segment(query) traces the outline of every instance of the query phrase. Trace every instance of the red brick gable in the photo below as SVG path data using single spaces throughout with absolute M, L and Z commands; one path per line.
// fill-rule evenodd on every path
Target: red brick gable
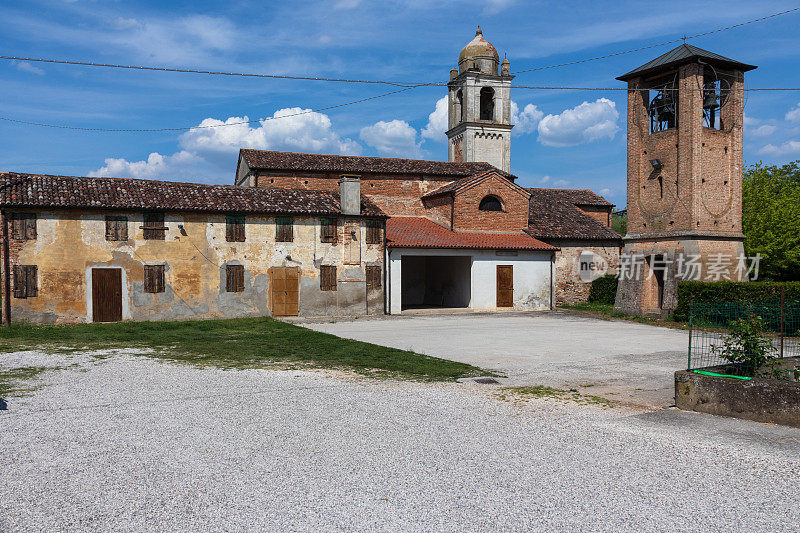
M 426 218 L 418 217 L 394 217 L 387 221 L 386 230 L 387 246 L 391 247 L 414 248 L 452 248 L 475 249 L 555 251 L 559 249 L 547 244 L 524 233 L 508 234 L 469 232 L 456 232 L 442 226 Z

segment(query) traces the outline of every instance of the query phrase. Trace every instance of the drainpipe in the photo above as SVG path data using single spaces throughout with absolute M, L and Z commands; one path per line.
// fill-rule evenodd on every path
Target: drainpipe
M 384 314 L 390 314 L 391 290 L 390 266 L 391 256 L 391 251 L 386 246 L 385 229 L 384 232 Z
M 9 251 L 7 217 L 6 210 L 0 210 L 0 224 L 2 224 L 2 305 L 2 323 L 7 326 L 11 324 L 10 297 L 10 264 Z
M 554 250 L 551 254 L 550 275 L 551 275 L 550 286 L 550 308 L 552 312 L 555 309 L 554 294 L 554 271 L 555 257 L 556 253 Z

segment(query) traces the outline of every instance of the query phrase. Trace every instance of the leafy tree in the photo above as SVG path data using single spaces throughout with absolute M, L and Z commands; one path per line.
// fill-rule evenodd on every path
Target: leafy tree
M 613 213 L 611 221 L 611 228 L 616 232 L 622 236 L 626 235 L 627 225 L 627 216 L 617 213 Z
M 782 166 L 757 164 L 751 166 L 745 170 L 743 186 L 743 231 L 746 237 L 744 245 L 746 254 L 751 257 L 760 254 L 762 258 L 759 275 L 761 279 L 786 280 L 800 280 L 800 160 Z

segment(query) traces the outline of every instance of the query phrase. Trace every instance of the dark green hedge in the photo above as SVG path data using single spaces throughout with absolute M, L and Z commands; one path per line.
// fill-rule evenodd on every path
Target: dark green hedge
M 616 275 L 605 275 L 591 282 L 590 290 L 588 298 L 588 302 L 593 303 L 599 303 L 603 304 L 614 305 L 617 289 L 618 281 Z
M 673 317 L 677 321 L 687 321 L 689 316 L 689 308 L 692 294 L 696 303 L 719 303 L 776 301 L 780 299 L 782 289 L 784 290 L 786 300 L 800 300 L 800 282 L 726 282 L 709 282 L 687 281 L 678 283 L 678 304 Z

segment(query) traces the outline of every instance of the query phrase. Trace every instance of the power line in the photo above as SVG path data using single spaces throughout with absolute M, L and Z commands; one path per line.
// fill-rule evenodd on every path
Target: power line
M 545 90 L 571 90 L 594 91 L 628 91 L 628 87 L 590 87 L 568 86 L 511 86 L 511 88 L 518 89 Z M 800 91 L 800 88 L 794 87 L 784 87 L 780 88 L 743 88 L 738 90 L 746 92 L 781 91 Z M 669 91 L 696 91 L 699 89 L 693 88 L 676 88 L 662 87 L 658 90 Z
M 311 109 L 285 115 L 268 117 L 261 119 L 211 125 L 182 127 L 141 129 L 127 128 L 95 128 L 74 126 L 54 124 L 20 120 L 7 117 L 0 116 L 0 120 L 17 124 L 38 126 L 59 129 L 85 131 L 108 132 L 154 132 L 177 131 L 185 131 L 197 129 L 207 129 L 266 122 L 267 121 L 281 119 L 349 106 L 367 101 L 381 98 L 413 89 L 417 87 L 412 86 L 382 94 L 349 102 L 315 109 Z
M 37 62 L 55 64 L 85 66 L 120 69 L 199 74 L 240 77 L 249 77 L 277 79 L 334 82 L 364 84 L 381 84 L 402 87 L 414 87 L 428 84 L 409 84 L 380 80 L 370 80 L 300 76 L 254 73 L 247 73 L 203 70 L 180 68 L 172 68 L 148 66 L 99 63 L 87 61 L 77 61 L 9 56 L 0 56 L 0 59 L 31 62 Z
M 800 7 L 795 8 L 750 20 L 737 24 L 720 28 L 706 32 L 700 33 L 646 46 L 633 49 L 595 57 L 563 63 L 517 71 L 513 74 L 519 74 L 529 72 L 538 71 L 585 63 L 618 56 L 663 46 L 680 42 L 717 33 L 755 23 L 760 22 L 800 10 Z
M 217 71 L 182 68 L 173 68 L 138 65 L 110 64 L 87 61 L 78 61 L 42 58 L 10 56 L 0 55 L 1 60 L 10 60 L 79 66 L 119 69 L 183 73 L 224 76 L 313 81 L 364 84 L 380 84 L 400 87 L 445 86 L 447 83 L 431 82 L 410 84 L 381 80 L 334 78 L 307 76 L 297 76 L 272 74 Z M 558 64 L 516 71 L 515 74 L 537 71 L 584 63 L 631 53 L 676 43 L 685 40 L 709 35 L 782 16 L 800 10 L 798 7 L 740 23 L 697 34 L 620 52 Z

